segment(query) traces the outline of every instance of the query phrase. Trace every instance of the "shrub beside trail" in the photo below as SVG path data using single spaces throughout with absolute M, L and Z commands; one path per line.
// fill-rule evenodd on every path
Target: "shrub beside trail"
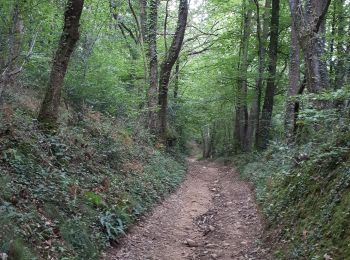
M 0 152 L 1 156 L 0 173 L 0 252 L 4 252 L 15 259 L 99 259 L 99 252 L 109 246 L 111 241 L 118 239 L 137 218 L 179 185 L 185 173 L 184 160 L 178 156 L 172 156 L 162 150 L 161 146 L 157 149 L 144 129 L 135 123 L 123 123 L 92 110 L 88 110 L 77 119 L 77 115 L 67 110 L 63 118 L 66 122 L 55 132 L 46 134 L 39 130 L 37 123 L 30 109 L 14 109 L 9 106 L 3 111 L 0 129 Z

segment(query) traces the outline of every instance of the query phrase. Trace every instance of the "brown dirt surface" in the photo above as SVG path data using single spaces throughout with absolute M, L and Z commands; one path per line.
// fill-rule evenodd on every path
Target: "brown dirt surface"
M 189 168 L 187 176 L 184 182 L 177 192 L 172 195 L 159 205 L 141 221 L 128 231 L 128 235 L 121 240 L 117 248 L 113 249 L 105 255 L 103 259 L 118 260 L 169 260 L 192 259 L 238 259 L 272 259 L 261 243 L 263 232 L 263 225 L 258 210 L 253 193 L 248 183 L 240 179 L 239 175 L 231 168 L 213 162 L 189 160 Z

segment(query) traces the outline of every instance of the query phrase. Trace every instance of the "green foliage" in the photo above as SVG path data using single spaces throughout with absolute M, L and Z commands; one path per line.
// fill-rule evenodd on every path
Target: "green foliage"
M 275 243 L 276 259 L 322 259 L 324 255 L 328 255 L 335 259 L 346 259 L 349 254 L 350 235 L 349 230 L 350 199 L 349 190 L 350 184 L 349 135 L 348 126 L 335 130 L 326 142 L 319 142 L 328 130 L 318 131 L 318 135 L 304 145 L 300 145 L 293 148 L 279 143 L 272 144 L 268 150 L 262 154 L 243 155 L 235 160 L 243 176 L 254 183 L 256 187 L 257 197 L 265 214 L 268 226 Z M 280 230 L 277 237 L 276 230 Z
M 80 258 L 87 259 L 99 259 L 99 255 L 97 251 L 96 245 L 94 240 L 92 240 L 92 234 L 90 234 L 85 224 L 78 219 L 74 220 L 71 220 L 64 223 L 60 228 L 61 233 L 64 240 L 76 253 Z
M 109 212 L 107 212 L 102 216 L 100 218 L 100 222 L 101 224 L 105 229 L 107 233 L 109 239 L 114 240 L 120 236 L 121 235 L 125 235 L 123 222 L 122 221 L 116 214 L 113 214 Z
M 86 193 L 85 194 L 86 199 L 90 202 L 95 206 L 98 207 L 100 207 L 106 204 L 103 202 L 103 198 L 99 195 L 93 192 L 88 192 Z
M 234 137 L 234 111 L 239 103 L 237 89 L 241 76 L 240 64 L 242 52 L 239 45 L 244 17 L 242 1 L 234 0 L 225 1 L 213 0 L 205 1 L 191 9 L 189 26 L 180 59 L 179 79 L 172 73 L 169 86 L 168 129 L 167 136 L 177 144 L 165 153 L 153 145 L 154 139 L 144 127 L 147 114 L 147 46 L 134 39 L 138 34 L 134 18 L 127 1 L 85 1 L 80 28 L 80 39 L 70 60 L 63 93 L 64 104 L 60 112 L 60 129 L 46 134 L 39 130 L 35 120 L 50 73 L 52 60 L 62 30 L 65 1 L 11 0 L 0 2 L 0 70 L 1 78 L 11 56 L 14 36 L 18 38 L 18 54 L 13 63 L 22 69 L 1 96 L 11 109 L 2 106 L 0 125 L 0 251 L 9 252 L 11 245 L 19 259 L 31 254 L 46 259 L 97 259 L 99 251 L 105 248 L 110 240 L 118 239 L 137 218 L 179 185 L 185 172 L 183 159 L 179 153 L 185 151 L 189 139 L 202 143 L 202 129 L 207 126 L 211 134 L 212 155 L 228 158 L 236 152 Z M 278 60 L 270 148 L 266 152 L 237 156 L 237 163 L 243 176 L 255 183 L 258 200 L 262 204 L 269 225 L 274 228 L 280 223 L 282 245 L 279 256 L 291 259 L 316 259 L 328 254 L 341 259 L 349 255 L 349 230 L 347 218 L 349 213 L 349 116 L 348 105 L 343 110 L 335 104 L 347 104 L 349 100 L 349 86 L 334 86 L 318 94 L 305 93 L 292 99 L 299 102 L 297 144 L 291 147 L 284 144 L 284 115 L 288 82 L 287 68 L 289 59 L 291 19 L 287 1 L 281 1 Z M 326 46 L 330 46 L 323 56 L 334 70 L 330 75 L 333 86 L 339 61 L 346 61 L 343 69 L 348 68 L 348 56 L 338 57 L 342 48 L 348 45 L 349 35 L 338 35 L 341 1 L 333 1 L 330 6 L 335 18 L 327 19 Z M 246 73 L 248 111 L 252 106 L 255 95 L 259 61 L 257 57 L 256 7 L 253 1 L 244 1 L 253 12 L 248 48 L 248 67 Z M 172 38 L 172 33 L 158 39 L 158 52 L 160 61 L 166 55 L 164 43 Z M 159 1 L 159 29 L 164 27 L 165 1 Z M 13 34 L 15 10 L 24 29 L 18 35 Z M 255 1 L 260 4 L 261 23 L 270 12 L 270 8 L 264 8 L 262 1 Z M 170 1 L 169 17 L 175 17 L 177 5 Z M 168 19 L 168 32 L 176 31 L 175 19 Z M 135 0 L 130 2 L 138 14 L 139 4 Z M 349 3 L 343 1 L 344 14 L 349 11 Z M 314 109 L 315 104 L 327 104 L 324 109 Z M 269 39 L 262 39 L 267 52 Z M 178 89 L 176 98 L 172 94 L 176 85 Z M 126 26 L 120 30 L 121 23 Z M 266 70 L 263 77 L 266 82 Z
M 44 258 L 73 259 L 98 259 L 100 251 L 108 247 L 110 241 L 120 237 L 138 217 L 179 185 L 185 172 L 184 161 L 175 161 L 174 157 L 157 150 L 153 146 L 150 135 L 135 122 L 126 123 L 92 110 L 87 110 L 80 121 L 72 123 L 69 119 L 76 116 L 75 112 L 65 111 L 59 130 L 52 134 L 45 134 L 40 131 L 28 108 L 24 106 L 15 110 L 12 118 L 5 124 L 0 125 L 1 164 L 0 193 L 0 250 L 9 253 L 12 241 L 22 241 L 23 250 L 16 250 L 26 252 L 28 247 L 34 256 L 26 259 Z

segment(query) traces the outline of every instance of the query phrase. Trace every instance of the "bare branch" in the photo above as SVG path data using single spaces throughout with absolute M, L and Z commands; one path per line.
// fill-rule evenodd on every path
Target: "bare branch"
M 188 53 L 189 57 L 190 56 L 201 54 L 205 52 L 210 50 L 210 48 L 215 44 L 213 43 L 210 44 L 202 49 L 198 51 L 193 51 Z M 198 47 L 194 48 L 197 49 L 198 49 Z

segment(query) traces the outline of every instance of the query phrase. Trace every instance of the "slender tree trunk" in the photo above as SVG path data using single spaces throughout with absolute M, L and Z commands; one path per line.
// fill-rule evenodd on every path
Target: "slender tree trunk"
M 60 105 L 61 93 L 64 82 L 64 78 L 66 73 L 69 61 L 72 53 L 79 38 L 79 22 L 83 7 L 84 0 L 68 0 L 67 2 L 64 21 L 64 26 L 57 51 L 54 58 L 47 91 L 39 113 L 38 120 L 49 128 L 55 127 L 57 123 L 59 109 Z
M 158 97 L 158 65 L 157 42 L 157 33 L 158 11 L 158 0 L 150 0 L 149 14 L 148 21 L 148 54 L 150 63 L 149 66 L 149 80 L 148 103 L 149 114 L 148 123 L 148 127 L 152 134 L 156 134 L 158 126 L 157 125 L 157 119 Z
M 264 45 L 264 50 L 263 48 L 264 56 L 262 72 L 262 81 L 261 86 L 260 93 L 257 94 L 256 100 L 258 109 L 257 111 L 255 129 L 255 147 L 258 148 L 259 140 L 260 119 L 261 109 L 261 102 L 262 92 L 264 88 L 264 74 L 265 74 L 267 59 L 266 61 L 267 45 L 267 40 L 269 36 L 270 30 L 271 16 L 271 12 L 269 11 L 271 8 L 271 0 L 266 0 L 265 6 L 264 21 L 263 25 L 262 38 Z
M 236 114 L 235 132 L 236 146 L 236 150 L 246 151 L 248 150 L 247 145 L 248 116 L 247 99 L 247 82 L 248 60 L 249 40 L 251 32 L 251 22 L 252 10 L 248 7 L 246 0 L 243 3 L 243 29 L 241 41 L 239 72 L 237 83 L 237 91 Z
M 294 142 L 292 141 L 298 142 L 297 138 L 296 138 L 298 134 L 302 128 L 303 127 L 297 124 L 297 120 L 299 116 L 300 110 L 300 100 L 296 100 L 295 102 L 294 109 L 294 115 L 293 124 L 294 122 L 293 130 L 294 130 L 292 139 L 290 139 L 290 142 Z M 298 87 L 298 91 L 297 95 L 300 96 L 302 95 L 306 88 L 306 80 L 304 77 L 304 79 Z
M 21 18 L 20 1 L 16 0 L 14 6 L 12 14 L 12 21 L 9 38 L 8 39 L 8 56 L 6 62 L 6 56 L 0 58 L 0 105 L 2 102 L 2 94 L 6 87 L 15 81 L 16 76 L 20 71 L 19 67 L 19 62 L 21 54 L 21 48 L 23 32 L 23 22 Z
M 344 0 L 338 0 L 336 3 L 338 10 L 337 15 L 338 13 L 338 18 L 337 39 L 338 37 L 336 49 L 337 51 L 337 58 L 335 68 L 335 74 L 334 89 L 340 89 L 343 87 L 345 79 L 345 63 L 346 57 L 348 54 L 345 45 L 344 37 L 346 34 L 345 28 L 346 22 L 346 20 L 344 16 Z
M 297 12 L 297 8 L 296 1 L 292 0 L 289 0 L 290 10 L 292 15 L 291 34 L 290 62 L 289 75 L 289 83 L 288 87 L 286 107 L 285 124 L 285 128 L 286 138 L 288 143 L 294 143 L 295 139 L 294 132 L 295 134 L 296 116 L 296 102 L 295 98 L 297 97 L 299 85 L 300 77 L 300 50 L 297 31 L 297 24 L 296 17 L 295 13 Z
M 331 33 L 330 31 L 331 38 L 329 42 L 329 56 L 332 57 L 333 57 L 334 53 L 335 43 L 336 27 L 337 19 L 337 7 L 335 3 L 334 6 L 332 16 L 331 29 Z M 334 71 L 335 63 L 334 59 L 330 58 L 329 65 L 329 69 L 330 83 L 333 87 L 334 83 Z
M 247 149 L 250 150 L 252 149 L 254 141 L 254 135 L 255 129 L 259 129 L 259 123 L 261 100 L 261 95 L 263 87 L 264 74 L 265 68 L 265 57 L 266 51 L 265 42 L 268 36 L 268 19 L 269 15 L 267 10 L 271 7 L 271 0 L 265 0 L 265 10 L 263 17 L 263 26 L 261 26 L 260 9 L 259 2 L 258 0 L 254 0 L 256 7 L 257 26 L 258 54 L 258 74 L 256 79 L 256 83 L 254 96 L 252 106 L 250 112 L 248 124 L 247 137 Z
M 162 63 L 160 67 L 159 92 L 159 103 L 160 107 L 159 116 L 159 132 L 160 136 L 164 141 L 166 140 L 167 120 L 168 93 L 168 87 L 172 69 L 178 57 L 182 47 L 184 37 L 187 24 L 187 19 L 189 6 L 188 5 L 188 0 L 180 0 L 177 25 L 176 32 L 166 57 Z
M 347 39 L 346 49 L 345 64 L 345 70 L 344 81 L 347 82 L 348 85 L 350 85 L 350 25 L 348 26 Z
M 164 43 L 165 53 L 169 52 L 168 51 L 167 36 L 167 27 L 169 15 L 169 1 L 171 0 L 166 0 L 165 9 L 164 27 Z
M 23 30 L 23 22 L 21 18 L 20 9 L 20 1 L 16 0 L 16 1 L 13 12 L 12 19 L 12 25 L 11 32 L 9 40 L 9 47 L 8 72 L 11 73 L 11 71 L 15 70 L 20 56 L 21 50 L 21 46 Z
M 278 43 L 279 23 L 279 12 L 280 0 L 272 0 L 272 10 L 270 35 L 269 52 L 268 78 L 266 85 L 266 89 L 261 119 L 259 133 L 259 139 L 258 148 L 265 149 L 267 146 L 270 135 L 270 131 L 272 115 L 274 102 L 274 98 L 276 86 L 276 80 L 277 58 Z
M 141 51 L 144 67 L 144 73 L 145 83 L 148 84 L 149 82 L 149 67 L 148 69 L 149 61 L 149 53 L 150 52 L 146 51 L 145 45 L 148 41 L 148 27 L 147 29 L 148 23 L 147 19 L 148 11 L 147 13 L 148 5 L 148 0 L 139 0 L 140 12 L 140 31 L 141 29 L 140 36 L 140 43 Z M 147 92 L 146 100 L 148 101 L 148 95 L 149 93 Z
M 210 125 L 206 125 L 203 129 L 202 131 L 203 149 L 203 158 L 209 158 L 210 156 L 211 150 L 210 146 L 211 142 L 211 136 Z
M 209 158 L 212 158 L 217 155 L 216 152 L 216 145 L 219 140 L 218 141 L 216 129 L 220 126 L 216 125 L 219 123 L 220 124 L 219 122 L 213 122 L 211 125 L 211 132 L 209 146 L 210 147 L 209 152 Z
M 147 41 L 147 3 L 148 5 L 147 0 L 139 0 L 140 10 L 140 23 L 141 31 L 140 33 L 142 37 L 142 41 Z

